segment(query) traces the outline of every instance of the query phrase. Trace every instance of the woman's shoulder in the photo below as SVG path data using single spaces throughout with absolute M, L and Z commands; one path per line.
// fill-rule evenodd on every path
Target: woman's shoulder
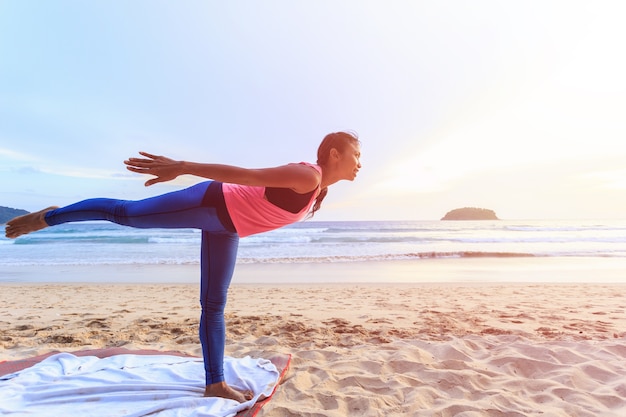
M 319 165 L 303 161 L 302 162 L 294 163 L 292 164 L 297 165 L 302 165 L 307 166 L 313 168 L 319 173 L 321 174 L 322 170 L 320 166 Z

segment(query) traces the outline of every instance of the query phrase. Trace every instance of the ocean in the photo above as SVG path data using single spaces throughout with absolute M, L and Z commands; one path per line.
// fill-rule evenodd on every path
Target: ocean
M 267 233 L 241 239 L 238 254 L 238 263 L 300 263 L 355 262 L 412 259 L 500 257 L 569 257 L 626 258 L 626 221 L 577 221 L 500 220 L 496 221 L 364 221 L 330 222 L 306 221 Z M 199 264 L 200 232 L 192 229 L 136 229 L 103 222 L 62 224 L 12 240 L 0 237 L 0 274 L 2 266 L 188 264 Z
M 626 220 L 547 221 L 531 220 L 500 220 L 496 221 L 339 221 L 332 222 L 306 221 L 267 233 L 240 239 L 237 264 L 282 264 L 300 265 L 300 271 L 316 264 L 333 264 L 348 273 L 332 279 L 349 282 L 359 279 L 371 281 L 403 280 L 417 283 L 425 277 L 424 271 L 436 264 L 439 269 L 431 272 L 442 280 L 514 280 L 595 281 L 626 282 Z M 74 266 L 85 268 L 102 266 L 108 268 L 125 267 L 137 271 L 143 266 L 174 265 L 199 265 L 200 232 L 192 229 L 135 229 L 104 222 L 86 222 L 55 226 L 12 240 L 0 236 L 0 282 L 16 282 L 60 280 L 52 271 L 67 271 Z M 350 264 L 363 270 L 363 263 L 369 263 L 372 271 L 381 267 L 381 262 L 410 260 L 412 270 L 405 271 L 403 278 L 395 273 L 371 273 L 371 277 L 350 277 Z M 438 259 L 465 260 L 454 263 L 431 263 Z M 108 279 L 95 274 L 88 278 L 97 282 Z M 293 281 L 306 278 L 290 277 L 286 278 Z M 47 272 L 33 274 L 27 271 Z M 543 276 L 536 271 L 541 268 Z

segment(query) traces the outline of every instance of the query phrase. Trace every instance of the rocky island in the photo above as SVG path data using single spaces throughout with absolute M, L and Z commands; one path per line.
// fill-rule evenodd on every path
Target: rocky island
M 489 209 L 470 207 L 466 207 L 464 208 L 460 208 L 449 211 L 441 220 L 499 220 L 494 211 Z

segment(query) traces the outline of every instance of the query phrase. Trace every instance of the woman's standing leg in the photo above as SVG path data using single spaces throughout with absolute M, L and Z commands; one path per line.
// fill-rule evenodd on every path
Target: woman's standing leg
M 236 233 L 227 232 L 219 233 L 202 231 L 201 260 L 201 300 L 202 312 L 200 322 L 199 334 L 203 352 L 206 380 L 205 396 L 218 396 L 230 398 L 242 402 L 247 399 L 244 395 L 230 388 L 225 384 L 223 366 L 225 342 L 225 325 L 224 312 L 227 299 L 227 293 L 232 277 L 236 260 L 239 238 Z

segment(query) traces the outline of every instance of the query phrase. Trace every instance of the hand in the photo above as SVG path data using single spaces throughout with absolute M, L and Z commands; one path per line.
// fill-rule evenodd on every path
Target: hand
M 128 170 L 134 172 L 142 174 L 154 175 L 155 177 L 145 182 L 145 186 L 149 186 L 158 183 L 172 180 L 183 174 L 182 169 L 182 165 L 180 161 L 176 161 L 166 157 L 153 155 L 145 152 L 139 152 L 139 154 L 144 156 L 149 159 L 141 158 L 130 158 L 124 161 Z

